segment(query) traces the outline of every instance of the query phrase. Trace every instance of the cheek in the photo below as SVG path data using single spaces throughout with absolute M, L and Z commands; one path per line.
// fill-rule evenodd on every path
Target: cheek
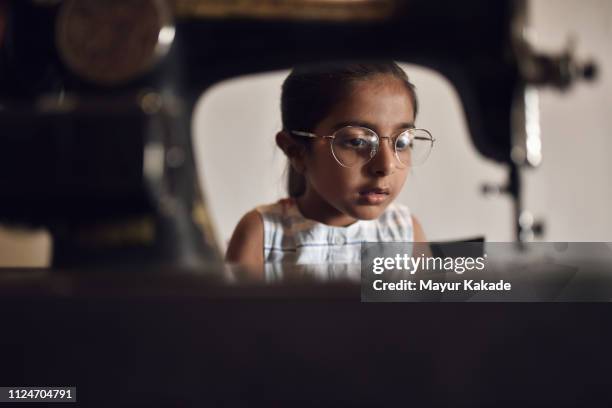
M 337 169 L 338 165 L 333 156 L 327 144 L 319 144 L 311 150 L 307 165 L 308 169 L 312 175 L 319 177 L 331 176 Z
M 401 189 L 404 185 L 408 177 L 409 173 L 409 168 L 398 172 L 397 179 L 398 189 Z
M 339 165 L 329 152 L 326 156 L 324 152 L 322 155 L 317 157 L 309 163 L 309 175 L 311 183 L 321 192 L 333 195 L 354 189 L 359 183 L 362 178 L 358 169 L 351 169 L 345 168 Z
M 335 160 L 320 164 L 316 171 L 316 182 L 321 186 L 326 186 L 327 190 L 334 192 L 342 191 L 347 189 L 358 180 L 358 176 L 337 164 Z
M 311 175 L 319 177 L 326 174 L 333 170 L 333 164 L 331 154 L 328 153 L 325 148 L 321 147 L 309 153 L 311 154 L 307 163 L 307 169 Z
M 350 169 L 341 167 L 337 165 L 338 168 L 334 177 L 338 190 L 352 190 L 358 186 L 362 184 L 363 177 L 360 173 L 359 169 Z
M 328 195 L 334 195 L 352 192 L 356 189 L 362 187 L 369 178 L 367 166 L 350 168 L 342 167 L 333 156 L 329 144 L 321 144 L 313 147 L 307 162 L 307 170 L 309 174 L 310 181 L 320 192 L 324 192 Z M 407 175 L 398 175 L 399 177 L 395 183 L 403 183 Z

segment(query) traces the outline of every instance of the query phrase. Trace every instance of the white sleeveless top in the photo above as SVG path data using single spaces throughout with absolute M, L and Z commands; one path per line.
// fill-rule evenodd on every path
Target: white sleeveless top
M 283 199 L 273 204 L 260 206 L 256 208 L 263 220 L 264 234 L 264 262 L 269 263 L 312 264 L 350 264 L 361 263 L 361 242 L 413 242 L 414 238 L 412 218 L 408 207 L 399 204 L 391 203 L 377 220 L 359 220 L 349 226 L 343 227 L 330 226 L 304 217 L 299 210 L 294 199 Z

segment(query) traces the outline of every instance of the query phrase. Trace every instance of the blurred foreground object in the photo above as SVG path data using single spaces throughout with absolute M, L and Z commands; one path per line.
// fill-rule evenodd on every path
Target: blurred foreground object
M 392 17 L 399 3 L 393 0 L 287 0 L 281 1 L 267 0 L 172 0 L 177 16 L 207 18 L 233 18 L 284 19 L 330 21 L 352 21 L 356 20 L 373 21 L 379 19 L 387 19 Z

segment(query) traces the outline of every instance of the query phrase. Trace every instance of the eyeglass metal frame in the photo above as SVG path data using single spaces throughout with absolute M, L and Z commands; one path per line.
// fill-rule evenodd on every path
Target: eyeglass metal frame
M 431 146 L 429 151 L 423 162 L 424 163 L 433 149 L 435 139 L 427 129 L 421 128 L 410 128 L 403 131 L 394 136 L 381 136 L 373 130 L 363 126 L 349 126 L 345 126 L 337 130 L 331 135 L 326 135 L 324 136 L 309 132 L 301 131 L 289 131 L 291 134 L 302 137 L 331 139 L 330 149 L 333 156 L 339 165 L 346 168 L 351 168 L 357 165 L 347 166 L 341 162 L 336 155 L 333 149 L 333 143 L 337 133 L 347 128 L 356 128 L 365 129 L 373 133 L 376 137 L 378 141 L 378 145 L 380 146 L 380 140 L 383 139 L 395 140 L 393 144 L 394 155 L 399 163 L 405 166 L 410 166 L 403 163 L 399 158 L 396 146 L 397 138 L 405 132 L 418 131 L 423 131 L 429 135 L 430 138 L 414 136 L 414 139 L 419 140 L 427 140 L 431 141 Z M 378 152 L 378 150 L 371 149 L 369 159 L 361 165 L 365 165 L 375 157 Z

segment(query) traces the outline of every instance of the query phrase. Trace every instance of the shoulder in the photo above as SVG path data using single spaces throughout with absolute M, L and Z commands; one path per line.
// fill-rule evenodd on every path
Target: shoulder
M 427 241 L 421 224 L 415 215 L 413 215 L 409 208 L 405 205 L 398 203 L 392 203 L 388 208 L 386 212 L 388 216 L 398 216 L 404 219 L 410 220 L 414 233 L 414 240 L 421 242 Z
M 412 215 L 413 233 L 413 256 L 425 255 L 426 256 L 432 256 L 431 249 L 423 229 L 420 223 L 416 217 Z
M 408 207 L 402 204 L 396 203 L 391 203 L 379 217 L 378 222 L 383 225 L 394 225 L 401 226 L 406 229 L 411 230 L 412 228 L 412 217 L 411 212 Z
M 258 210 L 251 210 L 242 217 L 235 229 L 230 240 L 226 254 L 226 262 L 252 265 L 263 264 L 263 252 L 264 230 L 262 218 Z
M 418 220 L 414 215 L 411 215 L 412 225 L 413 225 L 414 237 L 414 241 L 417 242 L 426 242 L 427 240 L 426 236 L 422 227 L 422 226 Z
M 263 220 L 265 220 L 268 218 L 285 217 L 291 214 L 293 209 L 296 207 L 295 200 L 292 198 L 285 198 L 279 200 L 275 203 L 263 205 L 256 207 L 254 211 L 258 212 Z
M 398 217 L 409 218 L 411 214 L 409 207 L 400 203 L 392 202 L 385 210 L 381 216 L 381 218 L 393 218 Z

